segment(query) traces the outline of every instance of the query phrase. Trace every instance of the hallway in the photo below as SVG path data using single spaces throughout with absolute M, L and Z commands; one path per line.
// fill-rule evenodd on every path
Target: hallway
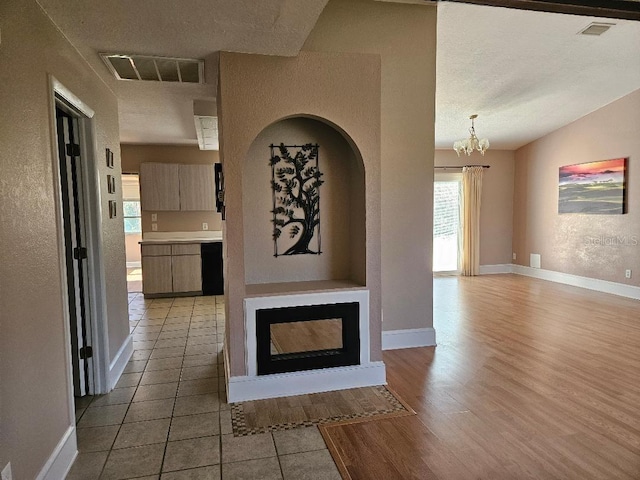
M 234 438 L 232 431 L 230 405 L 226 403 L 222 351 L 225 326 L 223 297 L 188 297 L 145 300 L 141 294 L 129 293 L 130 323 L 134 341 L 134 353 L 115 389 L 106 395 L 76 399 L 77 436 L 79 453 L 67 480 L 120 480 L 129 479 L 162 480 L 269 479 L 300 479 L 305 478 L 339 480 L 340 476 L 317 428 L 313 427 Z

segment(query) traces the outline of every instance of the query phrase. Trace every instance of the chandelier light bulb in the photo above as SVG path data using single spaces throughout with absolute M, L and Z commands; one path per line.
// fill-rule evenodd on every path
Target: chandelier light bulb
M 478 115 L 474 114 L 469 117 L 471 120 L 471 126 L 469 130 L 470 137 L 466 139 L 454 142 L 453 148 L 460 157 L 461 152 L 469 156 L 475 151 L 479 151 L 483 157 L 485 152 L 489 147 L 489 141 L 486 139 L 479 140 L 475 132 L 474 122 Z

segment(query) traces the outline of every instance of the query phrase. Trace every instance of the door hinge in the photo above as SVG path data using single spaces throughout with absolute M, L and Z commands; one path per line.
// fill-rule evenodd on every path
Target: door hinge
M 93 354 L 92 347 L 90 346 L 86 346 L 79 349 L 79 355 L 80 359 L 92 358 Z
M 87 249 L 84 247 L 77 247 L 73 249 L 73 255 L 74 259 L 78 260 L 81 259 L 86 259 L 87 257 Z
M 70 143 L 72 144 L 66 144 L 66 152 L 67 156 L 76 157 L 80 156 L 80 147 L 78 144 L 74 144 Z

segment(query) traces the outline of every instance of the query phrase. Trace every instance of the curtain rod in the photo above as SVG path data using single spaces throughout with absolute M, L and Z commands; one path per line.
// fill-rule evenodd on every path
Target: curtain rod
M 490 168 L 490 165 L 466 165 L 462 166 L 435 166 L 434 169 L 460 169 L 466 167 L 479 167 L 486 168 L 486 169 Z

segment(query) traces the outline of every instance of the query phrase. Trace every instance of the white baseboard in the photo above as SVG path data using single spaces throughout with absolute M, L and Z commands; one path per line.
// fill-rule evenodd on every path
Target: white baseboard
M 315 393 L 386 384 L 386 371 L 384 363 L 380 361 L 364 365 L 330 368 L 298 372 L 250 377 L 246 376 L 229 377 L 227 394 L 229 403 L 262 399 Z
M 126 262 L 126 268 L 141 268 L 141 261 L 133 261 L 131 262 Z
M 513 265 L 513 273 L 559 283 L 570 285 L 587 289 L 616 295 L 634 299 L 640 299 L 640 287 L 613 282 L 570 274 L 547 270 L 534 268 L 518 265 Z
M 36 478 L 36 480 L 57 480 L 64 479 L 67 475 L 77 455 L 77 447 L 76 430 L 75 425 L 71 425 L 66 431 L 51 455 Z
M 436 333 L 434 328 L 421 328 L 417 329 L 407 329 L 388 331 L 382 331 L 382 350 L 389 350 L 409 348 L 429 346 L 436 346 Z
M 510 264 L 496 264 L 492 265 L 480 265 L 479 270 L 480 275 L 497 274 L 504 274 L 513 273 L 513 269 L 514 265 Z
M 120 378 L 127 364 L 133 353 L 133 343 L 131 335 L 129 335 L 118 351 L 110 365 L 108 377 L 108 387 L 109 391 L 112 390 Z

